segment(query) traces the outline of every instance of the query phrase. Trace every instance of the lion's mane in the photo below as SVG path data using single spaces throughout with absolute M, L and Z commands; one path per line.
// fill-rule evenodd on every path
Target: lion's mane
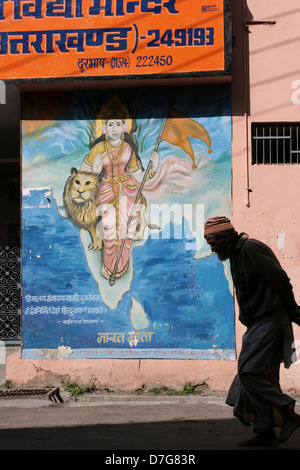
M 96 198 L 99 193 L 99 187 L 100 183 L 98 175 L 91 173 L 78 170 L 75 168 L 71 168 L 71 174 L 67 180 L 64 189 L 63 196 L 64 206 L 69 217 L 73 224 L 79 228 L 87 229 L 92 225 L 96 225 L 99 218 L 96 211 L 98 206 L 96 202 Z M 76 192 L 74 185 L 75 179 L 79 181 L 88 178 L 90 183 L 87 192 L 86 190 L 87 199 L 79 203 L 74 200 L 74 195 Z

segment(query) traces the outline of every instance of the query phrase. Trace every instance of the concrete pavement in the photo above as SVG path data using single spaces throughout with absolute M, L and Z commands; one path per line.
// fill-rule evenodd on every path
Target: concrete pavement
M 249 448 L 237 446 L 239 441 L 253 437 L 252 428 L 244 428 L 232 414 L 232 409 L 224 404 L 225 394 L 219 394 L 175 396 L 142 394 L 143 395 L 108 393 L 95 393 L 82 395 L 76 401 L 65 392 L 61 392 L 64 403 L 54 403 L 44 398 L 0 398 L 0 450 L 103 450 L 102 455 L 112 456 L 112 450 L 116 456 L 118 451 L 151 451 L 152 454 L 159 451 L 184 451 L 188 454 L 202 450 L 271 450 L 275 451 L 290 450 L 300 450 L 300 427 L 289 440 L 277 447 L 271 448 Z M 300 402 L 298 401 L 296 411 L 300 414 Z

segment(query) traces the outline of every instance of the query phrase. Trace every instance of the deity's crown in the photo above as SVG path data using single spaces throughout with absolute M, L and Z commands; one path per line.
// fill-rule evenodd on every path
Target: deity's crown
M 112 102 L 106 111 L 103 116 L 103 122 L 107 123 L 106 122 L 111 119 L 120 119 L 124 121 L 126 118 L 126 111 L 120 107 L 121 106 L 114 102 Z

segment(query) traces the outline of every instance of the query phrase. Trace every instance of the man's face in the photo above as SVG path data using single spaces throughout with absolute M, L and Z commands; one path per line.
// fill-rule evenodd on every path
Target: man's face
M 230 257 L 232 252 L 232 250 L 228 235 L 220 238 L 217 238 L 212 235 L 207 237 L 206 236 L 206 240 L 209 245 L 210 245 L 211 249 L 211 251 L 217 254 L 220 261 L 224 261 Z

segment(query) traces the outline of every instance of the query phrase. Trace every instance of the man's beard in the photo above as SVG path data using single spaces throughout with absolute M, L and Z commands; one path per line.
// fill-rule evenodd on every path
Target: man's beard
M 217 255 L 220 261 L 224 261 L 230 258 L 231 255 L 233 251 L 233 245 L 231 242 L 225 241 L 222 240 L 219 244 L 218 248 Z

